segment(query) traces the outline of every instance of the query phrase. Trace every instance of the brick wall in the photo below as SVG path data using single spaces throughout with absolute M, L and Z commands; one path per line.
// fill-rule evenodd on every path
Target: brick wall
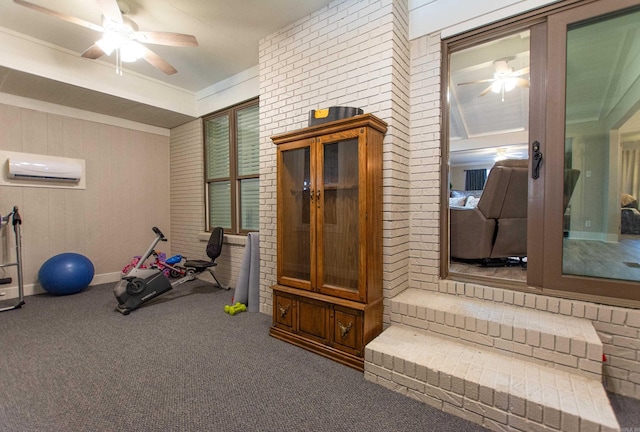
M 411 41 L 411 190 L 411 216 L 410 223 L 412 236 L 410 278 L 412 287 L 421 288 L 433 288 L 437 286 L 439 276 L 440 182 L 440 158 L 441 154 L 440 129 L 440 82 L 441 50 L 439 33 L 417 39 Z
M 203 180 L 204 174 L 203 157 L 202 128 L 200 119 L 178 127 L 171 130 L 170 139 L 170 191 L 171 237 L 173 253 L 179 253 L 190 258 L 199 257 L 204 251 L 196 240 L 198 233 L 204 232 L 204 189 Z
M 409 131 L 408 86 L 409 51 L 408 44 L 408 12 L 406 0 L 381 0 L 368 2 L 353 0 L 338 0 L 303 19 L 263 39 L 259 46 L 260 78 L 260 104 L 261 208 L 260 212 L 261 254 L 261 312 L 271 313 L 271 286 L 276 282 L 276 149 L 269 136 L 307 126 L 308 112 L 312 109 L 337 105 L 360 107 L 386 121 L 389 128 L 383 144 L 384 158 L 384 290 L 387 298 L 406 288 L 409 255 L 408 200 L 409 183 L 408 168 L 409 155 L 408 142 Z

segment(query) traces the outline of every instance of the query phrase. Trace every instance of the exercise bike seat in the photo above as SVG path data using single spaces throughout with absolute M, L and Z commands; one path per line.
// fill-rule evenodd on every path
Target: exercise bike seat
M 224 233 L 223 228 L 217 227 L 212 230 L 211 236 L 208 241 L 206 249 L 206 253 L 210 260 L 211 261 L 203 260 L 187 260 L 183 265 L 188 269 L 193 269 L 197 272 L 200 272 L 217 265 L 215 261 L 221 253 L 222 249 Z

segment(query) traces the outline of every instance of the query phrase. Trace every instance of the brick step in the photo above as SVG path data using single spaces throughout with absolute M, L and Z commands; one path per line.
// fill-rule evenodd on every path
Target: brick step
M 601 380 L 603 347 L 594 327 L 589 320 L 501 303 L 491 302 L 476 298 L 414 289 L 407 289 L 392 299 L 390 319 L 392 323 L 397 323 L 456 338 L 475 345 L 495 348 L 503 354 L 517 357 L 567 371 L 576 372 L 592 379 Z
M 605 432 L 620 431 L 619 426 L 601 382 L 580 375 L 504 355 L 494 349 L 465 344 L 448 337 L 434 334 L 420 329 L 393 324 L 366 346 L 365 353 L 365 377 L 369 380 L 496 431 L 518 430 L 527 431 Z

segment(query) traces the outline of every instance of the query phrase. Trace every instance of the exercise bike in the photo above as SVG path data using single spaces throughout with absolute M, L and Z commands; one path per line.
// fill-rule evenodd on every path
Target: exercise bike
M 221 284 L 213 272 L 212 267 L 216 266 L 215 259 L 220 255 L 223 241 L 223 229 L 218 227 L 213 230 L 208 243 L 206 252 L 211 260 L 188 260 L 184 263 L 185 275 L 179 279 L 172 282 L 164 275 L 162 270 L 158 268 L 141 268 L 146 260 L 153 254 L 158 243 L 167 239 L 158 227 L 151 228 L 156 236 L 145 253 L 136 264 L 134 268 L 129 271 L 114 288 L 114 294 L 118 302 L 116 309 L 124 315 L 127 315 L 144 303 L 153 299 L 179 285 L 197 279 L 204 271 L 208 271 L 213 277 L 218 287 L 228 290 L 228 286 Z

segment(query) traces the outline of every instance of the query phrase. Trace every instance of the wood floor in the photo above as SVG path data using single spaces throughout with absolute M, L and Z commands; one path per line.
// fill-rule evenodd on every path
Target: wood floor
M 563 274 L 582 275 L 602 278 L 640 281 L 640 235 L 622 235 L 618 243 L 587 240 L 578 240 L 564 239 L 563 252 L 564 257 L 563 264 Z
M 622 235 L 618 243 L 588 240 L 577 240 L 565 238 L 563 246 L 563 274 L 581 275 L 611 279 L 618 279 L 634 281 L 640 281 L 640 235 Z M 452 260 L 449 267 L 451 273 L 455 273 L 526 282 L 527 274 L 526 268 L 516 266 L 506 267 L 484 267 L 476 263 L 461 262 Z

